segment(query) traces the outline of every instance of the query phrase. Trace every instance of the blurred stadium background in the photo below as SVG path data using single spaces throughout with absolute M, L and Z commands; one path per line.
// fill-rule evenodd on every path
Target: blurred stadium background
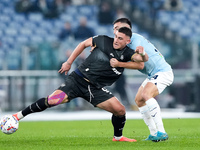
M 162 108 L 168 108 L 179 109 L 186 112 L 200 112 L 200 73 L 199 64 L 200 60 L 199 56 L 200 46 L 200 0 L 102 0 L 1 0 L 0 3 L 0 110 L 4 112 L 11 111 L 18 111 L 36 100 L 49 94 L 61 84 L 63 80 L 63 76 L 59 75 L 57 72 L 62 62 L 67 59 L 68 52 L 70 53 L 84 38 L 78 39 L 75 32 L 80 24 L 79 20 L 84 17 L 87 19 L 86 27 L 90 28 L 94 35 L 102 34 L 113 36 L 112 22 L 119 17 L 129 17 L 133 24 L 132 31 L 142 35 L 151 41 L 161 52 L 174 69 L 175 77 L 173 85 L 165 90 L 157 99 Z M 137 110 L 134 102 L 134 98 L 138 88 L 146 76 L 135 70 L 125 70 L 126 82 L 125 86 L 130 104 L 128 110 Z M 78 99 L 73 102 L 61 105 L 51 109 L 61 111 L 68 111 L 87 110 L 96 109 L 83 101 Z M 61 35 L 64 26 L 66 22 L 70 25 L 70 33 L 66 36 Z M 89 54 L 89 50 L 85 53 L 85 57 Z M 110 90 L 115 89 L 113 84 Z M 79 60 L 74 64 L 79 64 Z M 119 97 L 117 92 L 113 92 Z

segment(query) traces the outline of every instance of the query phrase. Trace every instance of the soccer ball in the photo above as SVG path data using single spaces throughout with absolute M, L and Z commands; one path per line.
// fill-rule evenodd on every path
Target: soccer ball
M 6 115 L 2 117 L 0 123 L 1 131 L 6 134 L 11 134 L 17 131 L 18 129 L 19 123 L 18 121 L 14 116 L 10 115 Z

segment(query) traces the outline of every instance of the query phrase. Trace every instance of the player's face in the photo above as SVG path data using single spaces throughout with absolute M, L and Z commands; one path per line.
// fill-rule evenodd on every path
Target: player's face
M 126 23 L 124 23 L 118 22 L 114 24 L 113 29 L 115 35 L 116 33 L 119 29 L 119 28 L 123 27 L 127 27 L 127 28 L 131 29 L 129 25 Z
M 130 37 L 126 35 L 123 33 L 117 31 L 115 35 L 113 45 L 114 49 L 118 49 L 122 50 L 129 42 L 130 44 Z

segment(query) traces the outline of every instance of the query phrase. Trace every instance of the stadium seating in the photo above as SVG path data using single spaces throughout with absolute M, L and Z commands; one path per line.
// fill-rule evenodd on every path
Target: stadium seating
M 192 38 L 191 37 L 196 39 L 196 42 L 200 42 L 199 33 L 194 31 L 197 27 L 197 31 L 198 30 L 200 22 L 200 4 L 198 0 L 182 0 L 182 2 L 183 6 L 181 10 L 177 11 L 170 11 L 163 8 L 163 7 L 157 11 L 157 21 L 161 22 L 162 24 L 172 31 L 177 33 L 182 37 L 188 39 Z M 142 3 L 139 1 L 134 1 L 134 5 L 137 5 L 134 7 L 137 7 L 142 11 L 150 10 L 149 5 L 146 3 Z M 160 1 L 154 1 L 155 3 L 158 2 L 165 4 L 163 3 L 166 1 L 162 0 Z M 152 17 L 150 14 L 148 15 L 151 17 Z M 152 6 L 155 7 L 157 6 Z
M 45 19 L 41 13 L 35 13 L 37 12 L 26 14 L 20 13 L 16 13 L 14 9 L 14 2 L 11 0 L 1 0 L 0 5 L 1 12 L 0 19 L 0 37 L 1 45 L 0 50 L 4 51 L 4 55 L 11 57 L 10 50 L 17 51 L 21 52 L 20 48 L 16 49 L 16 44 L 18 44 L 18 47 L 22 46 L 25 44 L 29 44 L 33 43 L 38 44 L 44 42 L 58 42 L 58 35 L 59 31 L 63 28 L 65 22 L 68 21 L 71 23 L 73 31 L 77 27 L 79 23 L 78 21 L 80 16 L 86 16 L 88 19 L 88 25 L 95 30 L 95 34 L 105 34 L 109 36 L 113 36 L 112 25 L 103 26 L 98 24 L 97 17 L 98 10 L 98 6 L 92 5 L 77 5 L 79 6 L 72 5 L 68 6 L 63 14 L 61 14 L 58 18 L 52 19 Z M 199 35 L 200 33 L 200 26 L 199 28 L 200 20 L 200 4 L 198 0 L 183 0 L 184 8 L 180 11 L 174 12 L 163 10 L 158 11 L 158 20 L 163 25 L 167 27 L 172 31 L 177 33 L 184 38 L 192 38 L 196 40 L 196 41 L 200 41 Z M 136 4 L 143 12 L 149 6 L 145 3 L 137 2 L 136 0 Z M 137 25 L 133 24 L 133 32 L 138 32 L 148 38 L 148 32 L 140 32 Z M 8 68 L 14 68 L 19 67 L 21 59 L 19 55 L 12 55 L 12 59 L 14 56 L 18 65 L 10 67 Z M 72 49 L 76 46 L 71 43 L 78 43 L 76 42 L 72 42 L 68 45 L 67 49 Z M 35 58 L 35 54 L 30 52 L 30 58 Z M 168 46 L 166 45 L 167 50 Z
M 2 50 L 0 50 L 0 69 L 2 70 L 4 67 L 5 56 L 5 52 Z
M 7 69 L 21 69 L 20 63 L 21 61 L 21 56 L 20 56 L 22 49 L 20 48 L 24 45 L 36 44 L 36 45 L 44 42 L 48 42 L 52 43 L 53 42 L 58 41 L 58 34 L 63 27 L 65 22 L 68 21 L 72 24 L 72 29 L 74 29 L 78 26 L 79 22 L 78 20 L 80 16 L 87 16 L 89 24 L 91 28 L 97 27 L 97 21 L 94 14 L 97 12 L 97 6 L 92 6 L 87 5 L 79 6 L 71 6 L 67 7 L 65 13 L 61 14 L 59 18 L 53 19 L 45 19 L 41 13 L 35 13 L 37 12 L 26 14 L 20 13 L 16 13 L 14 9 L 14 2 L 10 0 L 2 0 L 0 3 L 0 7 L 2 11 L 0 18 L 0 37 L 1 45 L 0 49 L 2 58 L 3 54 L 8 58 L 6 62 L 7 62 Z M 33 68 L 33 64 L 36 56 L 34 52 L 30 52 L 28 56 L 30 60 L 27 68 Z M 71 49 L 76 46 L 73 44 L 68 44 L 68 48 Z M 106 34 L 108 30 L 100 28 L 100 31 Z M 45 57 L 47 58 L 52 56 L 54 54 L 46 53 Z M 41 65 L 44 70 L 45 68 L 43 60 Z M 76 41 L 71 43 L 77 43 Z M 50 68 L 48 65 L 46 68 Z M 45 53 L 40 53 L 43 54 Z
M 195 0 L 189 0 L 191 1 L 186 0 L 182 0 L 183 4 L 183 6 L 182 10 L 178 11 L 171 11 L 163 10 L 158 12 L 158 20 L 168 27 L 170 29 L 173 31 L 176 31 L 181 37 L 186 38 L 188 39 L 192 37 L 192 38 L 199 37 L 199 33 L 194 31 L 196 28 L 198 29 L 200 22 L 200 5 L 199 1 Z M 199 42 L 200 40 L 199 38 L 197 42 Z

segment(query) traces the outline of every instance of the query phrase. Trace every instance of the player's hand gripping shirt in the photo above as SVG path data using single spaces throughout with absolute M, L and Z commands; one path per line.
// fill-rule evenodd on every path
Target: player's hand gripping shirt
M 165 59 L 161 53 L 157 50 L 155 46 L 142 36 L 138 34 L 134 33 L 132 33 L 132 35 L 131 42 L 127 45 L 132 49 L 136 49 L 137 46 L 143 46 L 145 51 L 148 55 L 149 58 L 147 62 L 144 63 L 145 65 L 143 69 L 142 70 L 138 70 L 141 71 L 143 73 L 148 75 L 148 78 L 151 78 L 155 73 L 160 72 L 164 72 L 172 70 L 171 66 L 165 61 Z
M 125 48 L 121 50 L 117 50 L 113 48 L 113 41 L 114 39 L 107 36 L 95 36 L 97 37 L 93 37 L 93 43 L 94 49 L 91 53 L 85 60 L 78 68 L 83 75 L 93 84 L 98 88 L 101 88 L 105 86 L 108 86 L 114 83 L 120 76 L 123 72 L 125 68 L 119 68 L 121 67 L 114 68 L 110 66 L 110 60 L 111 58 L 115 58 L 120 61 L 124 62 L 131 61 L 131 56 L 135 53 L 133 50 L 126 46 Z

